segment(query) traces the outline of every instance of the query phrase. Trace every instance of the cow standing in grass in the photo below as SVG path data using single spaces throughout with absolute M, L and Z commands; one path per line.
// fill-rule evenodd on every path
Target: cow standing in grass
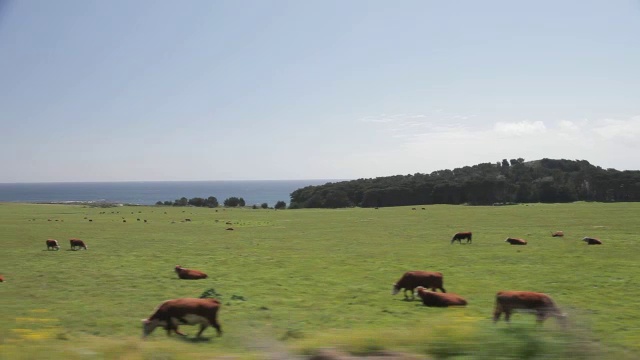
M 528 312 L 532 312 L 536 314 L 537 323 L 543 323 L 548 317 L 553 316 L 563 325 L 565 325 L 566 315 L 561 312 L 549 295 L 542 293 L 526 291 L 501 291 L 496 294 L 496 300 L 493 318 L 494 323 L 500 319 L 502 313 L 505 313 L 505 321 L 509 322 L 511 315 L 514 311 Z
M 143 337 L 149 336 L 159 325 L 167 331 L 167 335 L 170 335 L 172 331 L 181 336 L 186 335 L 178 330 L 179 325 L 200 325 L 200 329 L 196 336 L 199 338 L 205 329 L 209 326 L 213 326 L 217 331 L 218 336 L 222 335 L 221 327 L 217 320 L 217 314 L 221 305 L 217 299 L 209 298 L 180 298 L 165 301 L 159 305 L 152 315 L 147 319 L 142 320 L 143 324 Z
M 78 250 L 82 248 L 85 250 L 87 250 L 87 246 L 85 244 L 83 240 L 77 239 L 70 239 L 70 242 L 71 250 Z
M 417 287 L 421 286 L 425 288 L 429 288 L 435 291 L 439 288 L 443 293 L 447 293 L 443 287 L 443 275 L 439 272 L 415 271 L 409 271 L 404 273 L 402 277 L 393 285 L 392 295 L 396 295 L 401 289 L 404 289 L 403 295 L 408 298 L 406 291 L 410 291 L 413 299 L 415 297 L 413 292 Z
M 600 245 L 602 244 L 601 240 L 594 238 L 588 237 L 584 237 L 583 240 L 584 241 L 589 245 Z
M 203 272 L 196 270 L 188 269 L 184 268 L 179 265 L 176 265 L 175 270 L 175 271 L 180 279 L 186 279 L 190 280 L 205 279 L 209 276 Z
M 416 288 L 416 292 L 422 301 L 425 306 L 434 307 L 462 306 L 467 306 L 467 301 L 463 298 L 456 294 L 450 293 L 441 293 L 430 291 L 423 287 L 421 286 Z
M 59 245 L 57 241 L 58 240 L 51 239 L 47 239 L 46 242 L 47 250 L 59 250 Z
M 467 243 L 471 243 L 472 241 L 472 233 L 470 232 L 459 232 L 455 234 L 454 234 L 451 240 L 451 244 L 452 244 L 456 241 L 459 241 L 457 242 L 462 243 L 461 241 L 465 238 Z

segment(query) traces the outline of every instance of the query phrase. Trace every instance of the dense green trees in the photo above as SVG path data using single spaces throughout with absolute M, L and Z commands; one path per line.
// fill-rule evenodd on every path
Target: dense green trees
M 294 191 L 291 195 L 290 208 L 335 208 L 355 206 L 374 207 L 427 204 L 457 204 L 486 205 L 501 203 L 557 202 L 588 201 L 640 201 L 640 171 L 620 171 L 613 169 L 603 169 L 584 160 L 563 160 L 545 159 L 526 162 L 523 158 L 519 158 L 447 170 L 434 171 L 430 174 L 399 175 L 372 179 L 362 179 L 333 183 L 317 186 L 308 186 Z

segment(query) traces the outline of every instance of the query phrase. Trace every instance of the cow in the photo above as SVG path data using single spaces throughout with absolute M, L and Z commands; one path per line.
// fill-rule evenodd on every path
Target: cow
M 175 271 L 180 279 L 186 279 L 190 280 L 205 279 L 209 276 L 208 275 L 200 271 L 196 270 L 187 269 L 180 266 L 181 265 L 176 265 L 175 267 Z
M 459 232 L 455 234 L 454 234 L 451 240 L 451 244 L 452 244 L 457 240 L 460 244 L 461 242 L 461 240 L 466 239 L 468 244 L 472 242 L 472 233 L 470 232 Z
M 46 242 L 47 250 L 59 250 L 59 245 L 57 241 L 58 240 L 51 239 L 47 239 Z
M 504 241 L 509 243 L 512 245 L 527 245 L 527 241 L 523 239 L 509 237 Z
M 1 274 L 0 277 L 0 282 L 4 282 L 4 278 Z
M 77 239 L 73 238 L 75 239 L 70 239 L 70 245 L 72 250 L 83 248 L 87 251 L 87 247 L 83 241 L 84 240 Z
M 542 293 L 526 291 L 501 291 L 496 294 L 496 300 L 493 318 L 494 324 L 498 321 L 503 312 L 505 315 L 505 321 L 509 323 L 512 312 L 517 311 L 528 312 L 532 312 L 536 314 L 536 319 L 539 324 L 543 322 L 550 316 L 554 316 L 561 325 L 566 325 L 566 315 L 562 313 L 550 296 L 546 294 Z
M 601 240 L 595 238 L 589 237 L 584 237 L 583 240 L 584 241 L 589 245 L 600 245 L 602 244 Z
M 443 275 L 439 272 L 415 271 L 409 271 L 404 273 L 402 277 L 393 285 L 392 291 L 392 295 L 396 295 L 401 289 L 404 289 L 403 293 L 405 297 L 405 299 L 408 298 L 406 291 L 411 291 L 412 299 L 415 298 L 414 293 L 414 289 L 420 286 L 427 288 L 430 288 L 434 291 L 439 288 L 444 294 L 446 291 L 443 287 Z
M 564 235 L 563 231 L 554 231 L 556 232 L 552 232 L 551 236 L 554 237 L 563 237 Z
M 416 291 L 417 295 L 421 298 L 423 303 L 425 306 L 434 307 L 462 306 L 467 306 L 467 301 L 463 298 L 456 294 L 452 293 L 441 293 L 430 291 L 425 288 L 421 286 L 417 286 Z
M 209 298 L 179 298 L 165 301 L 159 305 L 150 317 L 142 320 L 143 326 L 143 337 L 150 335 L 156 327 L 161 326 L 167 331 L 167 335 L 171 335 L 172 331 L 181 336 L 187 336 L 178 330 L 178 325 L 191 325 L 200 324 L 200 329 L 196 336 L 198 339 L 208 326 L 213 326 L 217 331 L 218 336 L 222 336 L 222 330 L 220 325 L 217 320 L 217 314 L 220 308 L 221 304 L 217 299 Z

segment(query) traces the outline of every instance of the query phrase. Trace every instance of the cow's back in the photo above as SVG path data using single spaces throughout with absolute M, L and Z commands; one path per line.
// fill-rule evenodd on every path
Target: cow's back
M 430 287 L 442 287 L 442 273 L 438 272 L 416 271 L 409 271 L 404 274 L 400 281 L 399 280 L 400 285 L 407 285 L 401 287 L 413 289 L 419 286 Z
M 151 317 L 151 319 L 155 319 L 166 320 L 170 318 L 181 318 L 191 314 L 207 317 L 215 315 L 220 307 L 220 303 L 217 299 L 207 298 L 209 299 L 189 298 L 180 298 L 168 300 L 162 303 Z
M 555 307 L 554 303 L 548 295 L 541 293 L 525 291 L 499 291 L 496 296 L 496 302 L 504 307 L 519 309 L 537 309 Z

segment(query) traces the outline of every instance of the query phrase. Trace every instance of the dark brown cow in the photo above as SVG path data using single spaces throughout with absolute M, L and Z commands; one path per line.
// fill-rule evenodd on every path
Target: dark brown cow
M 405 292 L 410 291 L 413 299 L 415 297 L 413 291 L 419 286 L 430 288 L 434 291 L 439 288 L 444 294 L 446 291 L 443 287 L 443 275 L 439 272 L 415 271 L 409 271 L 404 273 L 402 277 L 393 285 L 392 295 L 396 295 L 401 289 L 405 289 L 403 293 L 405 298 L 409 298 Z
M 179 265 L 176 265 L 175 270 L 175 271 L 180 279 L 186 279 L 190 280 L 205 279 L 208 277 L 207 274 L 197 270 L 193 270 L 184 268 Z
M 83 241 L 84 240 L 77 239 L 73 238 L 75 239 L 70 239 L 70 243 L 71 247 L 72 250 L 84 248 L 86 251 L 87 249 L 87 247 Z
M 456 241 L 458 241 L 460 244 L 463 239 L 464 239 L 468 240 L 465 242 L 470 243 L 472 242 L 472 233 L 470 232 L 459 232 L 455 234 L 454 235 L 451 240 L 451 244 L 452 244 Z
M 584 241 L 589 245 L 600 245 L 602 244 L 601 240 L 597 239 L 598 238 L 584 237 L 583 240 Z
M 47 250 L 59 250 L 59 245 L 57 241 L 58 240 L 51 239 L 47 239 L 46 242 Z
M 167 331 L 167 335 L 170 335 L 172 331 L 181 336 L 186 335 L 178 330 L 178 325 L 191 325 L 200 324 L 200 329 L 195 337 L 200 337 L 204 330 L 209 326 L 213 326 L 217 331 L 218 336 L 222 336 L 222 331 L 220 325 L 217 320 L 217 314 L 221 305 L 217 299 L 209 298 L 179 298 L 165 301 L 159 305 L 152 315 L 147 319 L 143 319 L 143 337 L 150 335 L 158 326 L 162 327 Z
M 567 316 L 561 312 L 549 295 L 542 293 L 526 291 L 501 291 L 496 294 L 496 302 L 493 317 L 494 323 L 498 321 L 503 312 L 505 315 L 505 321 L 509 322 L 512 312 L 517 311 L 528 312 L 532 312 L 536 314 L 537 323 L 541 323 L 550 316 L 555 317 L 563 326 Z
M 509 237 L 504 241 L 509 243 L 512 245 L 527 245 L 527 241 L 523 239 Z
M 557 232 L 552 232 L 552 237 L 563 237 L 564 235 L 563 231 L 555 231 Z
M 462 306 L 467 306 L 467 301 L 463 298 L 456 294 L 452 293 L 441 293 L 430 291 L 423 287 L 421 286 L 416 288 L 416 292 L 421 299 L 425 306 L 434 307 Z

